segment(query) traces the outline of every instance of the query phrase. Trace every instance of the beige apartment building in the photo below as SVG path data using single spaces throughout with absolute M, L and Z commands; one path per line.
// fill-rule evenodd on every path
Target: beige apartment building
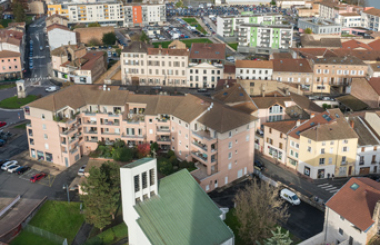
M 271 60 L 267 61 L 263 60 L 264 61 L 248 60 L 236 60 L 236 78 L 242 79 L 253 80 L 272 80 L 273 66 L 273 64 Z
M 331 88 L 335 89 L 342 93 L 348 92 L 347 89 L 351 84 L 352 78 L 359 77 L 366 77 L 368 72 L 368 65 L 364 63 L 361 59 L 351 56 L 347 56 L 345 57 L 332 57 L 312 59 L 311 62 L 313 68 L 314 78 L 312 90 L 315 93 L 330 93 Z
M 356 152 L 359 137 L 339 109 L 331 109 L 317 115 L 312 115 L 310 119 L 302 121 L 296 121 L 295 125 L 290 122 L 273 122 L 269 124 L 265 124 L 264 135 L 265 140 L 264 147 L 264 154 L 280 160 L 280 162 L 304 175 L 313 179 L 334 177 L 335 176 L 350 176 L 355 174 Z M 286 146 L 281 139 L 281 132 L 283 137 L 286 138 Z M 282 147 L 280 148 L 280 142 Z
M 227 184 L 253 171 L 254 145 L 254 136 L 257 118 L 249 114 L 236 110 L 217 100 L 192 95 L 180 96 L 154 96 L 133 94 L 126 90 L 120 90 L 116 87 L 75 85 L 33 102 L 24 107 L 25 117 L 31 121 L 27 128 L 29 147 L 31 157 L 68 167 L 80 159 L 82 155 L 86 155 L 97 148 L 97 142 L 102 141 L 111 146 L 117 139 L 125 141 L 130 148 L 139 144 L 157 142 L 162 151 L 172 149 L 180 160 L 195 161 L 197 169 L 191 172 L 205 191 L 210 191 Z
M 189 51 L 185 48 L 153 48 L 143 42 L 134 42 L 123 49 L 121 56 L 121 69 L 122 83 L 125 84 L 159 86 L 178 86 L 187 87 L 186 75 L 188 64 Z

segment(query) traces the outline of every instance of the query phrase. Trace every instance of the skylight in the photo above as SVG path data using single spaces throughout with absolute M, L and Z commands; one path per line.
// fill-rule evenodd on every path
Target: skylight
M 359 185 L 355 183 L 351 185 L 350 188 L 354 190 L 358 189 L 359 187 Z
M 311 122 L 310 125 L 311 126 L 315 125 L 315 122 Z
M 195 54 L 199 54 L 199 51 L 195 51 Z
M 300 131 L 297 131 L 296 134 L 297 135 L 299 136 L 300 135 Z
M 225 96 L 229 93 L 226 92 L 224 92 L 223 95 Z

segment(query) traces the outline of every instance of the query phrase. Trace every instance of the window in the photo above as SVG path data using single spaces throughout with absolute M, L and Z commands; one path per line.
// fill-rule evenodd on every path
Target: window
M 279 148 L 282 149 L 283 149 L 283 144 L 281 143 L 279 143 Z
M 143 189 L 147 188 L 148 184 L 147 176 L 147 172 L 143 172 L 142 175 L 142 187 Z
M 325 158 L 320 158 L 319 161 L 319 165 L 324 165 L 325 163 Z
M 249 141 L 249 135 L 246 136 L 246 141 Z
M 269 128 L 269 133 L 272 133 L 272 128 Z
M 48 143 L 45 143 L 45 149 L 49 149 L 49 147 Z
M 291 150 L 290 153 L 291 156 L 295 155 L 294 154 L 293 150 Z
M 48 139 L 48 135 L 46 134 L 44 134 L 44 139 Z
M 228 165 L 228 169 L 231 169 L 232 168 L 232 164 L 230 162 Z
M 155 169 L 150 169 L 149 173 L 150 175 L 150 184 L 151 186 L 155 184 Z
M 140 177 L 141 176 L 138 175 L 134 176 L 134 180 L 135 192 L 139 191 L 140 189 L 140 182 L 139 181 Z
M 308 152 L 311 152 L 311 147 L 308 147 Z
M 229 138 L 233 137 L 232 136 L 232 131 L 230 131 L 229 134 Z
M 295 157 L 298 158 L 298 152 L 295 152 Z
M 342 229 L 340 227 L 339 230 L 339 234 L 343 236 L 343 232 L 344 233 Z
M 206 185 L 206 191 L 210 190 L 209 189 L 209 185 Z
M 232 147 L 232 142 L 229 142 L 229 149 L 233 148 Z
M 332 164 L 332 158 L 330 156 L 329 161 L 328 165 L 329 164 Z
M 348 140 L 344 140 L 343 143 L 346 144 L 348 143 Z
M 43 114 L 41 114 L 41 118 L 44 119 L 45 119 L 45 115 Z
M 325 149 L 323 147 L 321 150 L 321 154 L 325 154 Z
M 46 125 L 44 124 L 42 124 L 42 128 L 45 129 L 46 129 Z
M 232 153 L 230 151 L 228 157 L 230 160 L 232 157 Z
M 330 145 L 334 145 L 334 141 L 332 141 L 331 140 Z
M 342 164 L 345 164 L 346 162 L 346 156 L 342 156 Z
M 348 147 L 343 147 L 342 151 L 345 152 L 347 152 L 348 151 Z
M 345 218 L 341 216 L 340 217 L 340 218 L 343 222 L 345 219 Z
M 326 144 L 326 142 L 322 142 L 322 146 L 325 146 Z
M 311 140 L 309 139 L 308 138 L 308 143 L 311 144 Z

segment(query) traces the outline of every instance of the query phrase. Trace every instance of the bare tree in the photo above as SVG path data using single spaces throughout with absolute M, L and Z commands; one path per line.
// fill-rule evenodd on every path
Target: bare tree
M 262 182 L 260 183 L 253 181 L 237 193 L 234 199 L 236 205 L 235 214 L 239 222 L 239 236 L 248 244 L 255 244 L 257 241 L 262 243 L 264 239 L 272 237 L 272 232 L 279 223 L 280 221 L 285 222 L 289 217 L 287 205 L 284 205 L 284 200 L 280 199 L 278 193 L 278 189 L 270 186 L 268 183 Z

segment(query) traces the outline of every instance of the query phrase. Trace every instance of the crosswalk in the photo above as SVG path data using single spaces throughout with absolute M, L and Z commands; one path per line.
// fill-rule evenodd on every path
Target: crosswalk
M 329 192 L 331 193 L 335 193 L 339 191 L 340 190 L 336 187 L 330 184 L 326 183 L 324 184 L 317 185 L 319 186 L 317 187 L 324 189 L 324 190 Z

